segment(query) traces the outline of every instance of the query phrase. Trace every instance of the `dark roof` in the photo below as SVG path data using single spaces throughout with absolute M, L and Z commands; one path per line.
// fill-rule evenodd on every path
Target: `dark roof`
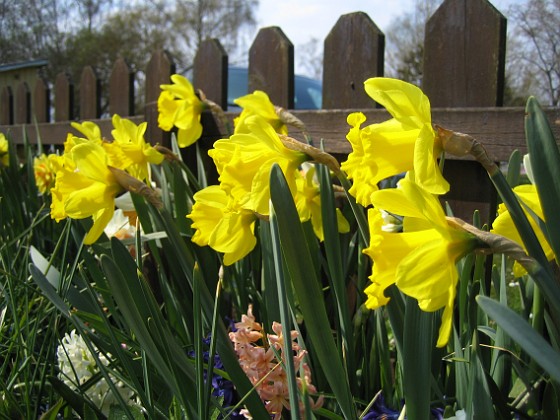
M 38 59 L 36 60 L 32 60 L 23 62 L 11 63 L 0 65 L 0 73 L 10 71 L 21 69 L 30 68 L 40 67 L 48 65 L 48 60 L 44 59 Z

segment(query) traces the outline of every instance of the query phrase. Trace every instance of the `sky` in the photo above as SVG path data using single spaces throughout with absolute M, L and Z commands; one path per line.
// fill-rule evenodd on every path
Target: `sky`
M 295 47 L 295 71 L 299 74 L 320 78 L 316 69 L 308 67 L 309 61 L 303 58 L 307 52 L 299 47 L 308 43 L 313 37 L 319 42 L 314 48 L 320 48 L 319 54 L 322 54 L 322 47 L 324 40 L 341 15 L 358 11 L 366 12 L 381 31 L 386 34 L 388 28 L 394 19 L 405 13 L 415 10 L 415 6 L 419 0 L 259 0 L 259 8 L 257 12 L 257 29 L 270 26 L 279 26 Z M 514 4 L 523 4 L 528 0 L 489 0 L 492 5 L 507 17 L 508 8 Z M 513 25 L 509 24 L 508 29 Z
M 385 31 L 393 19 L 404 13 L 413 9 L 416 0 L 260 0 L 258 15 L 258 27 L 279 26 L 296 47 L 307 42 L 313 37 L 319 39 L 321 43 L 335 24 L 339 17 L 344 14 L 359 11 L 366 12 L 375 23 L 381 31 Z M 523 3 L 525 0 L 489 0 L 493 5 L 505 15 L 508 7 L 514 3 Z

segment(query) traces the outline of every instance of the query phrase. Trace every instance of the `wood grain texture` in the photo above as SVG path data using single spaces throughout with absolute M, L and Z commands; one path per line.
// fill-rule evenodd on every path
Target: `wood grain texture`
M 224 109 L 227 109 L 227 102 L 228 80 L 227 76 L 228 66 L 228 55 L 223 47 L 217 39 L 207 39 L 201 43 L 194 60 L 193 75 L 193 85 L 196 90 L 200 89 L 208 99 L 216 103 Z
M 323 85 L 323 109 L 331 109 L 355 107 L 366 108 L 375 108 L 375 102 L 364 92 L 363 82 L 369 78 L 383 75 L 385 37 L 368 15 L 362 12 L 357 12 L 341 16 L 326 38 L 324 44 Z
M 10 125 L 14 123 L 13 113 L 13 91 L 9 86 L 5 86 L 0 94 L 0 124 L 5 125 Z
M 152 144 L 160 144 L 168 147 L 170 144 L 170 134 L 159 129 L 158 124 L 158 116 L 157 101 L 161 91 L 160 84 L 171 84 L 170 76 L 175 73 L 175 64 L 170 54 L 163 50 L 158 50 L 152 54 L 146 70 L 144 119 L 148 124 L 145 139 Z
M 261 90 L 266 92 L 272 102 L 278 106 L 290 109 L 294 109 L 294 48 L 291 42 L 280 28 L 275 26 L 260 29 L 249 51 L 249 94 L 255 90 Z
M 425 52 L 424 58 L 423 89 L 434 107 L 456 106 L 460 107 L 479 106 L 499 106 L 503 104 L 503 96 L 505 61 L 506 29 L 506 18 L 486 0 L 446 0 L 428 21 L 426 25 L 424 48 Z
M 81 75 L 79 87 L 80 105 L 79 111 L 80 113 L 80 119 L 86 120 L 99 118 L 101 113 L 101 82 L 98 78 L 93 66 L 87 66 L 83 68 Z
M 109 80 L 109 111 L 110 115 L 117 114 L 122 117 L 133 116 L 135 112 L 134 107 L 135 96 L 134 85 L 135 76 L 133 71 L 123 58 L 118 58 L 113 66 Z
M 437 108 L 432 110 L 432 121 L 452 130 L 469 134 L 483 144 L 492 159 L 496 161 L 507 161 L 513 149 L 519 149 L 522 153 L 526 153 L 524 126 L 525 109 L 521 107 L 505 108 L 493 108 Z M 345 139 L 350 127 L 345 120 L 350 112 L 364 112 L 367 119 L 365 124 L 378 123 L 391 117 L 388 113 L 381 109 L 364 110 L 346 109 L 337 110 L 318 110 L 310 111 L 296 110 L 290 111 L 305 123 L 312 138 L 317 145 L 322 138 L 327 152 L 343 156 L 351 151 L 350 143 Z M 70 126 L 67 122 L 38 124 L 37 128 L 41 134 L 44 143 L 61 144 L 60 135 L 68 131 Z M 560 145 L 560 108 L 545 108 L 553 133 Z M 203 119 L 206 123 L 202 139 L 218 139 L 225 134 L 219 131 L 220 126 L 210 117 L 211 125 L 207 116 Z M 5 132 L 11 128 L 15 142 L 21 142 L 21 125 L 0 125 L 0 131 Z M 102 127 L 111 127 L 111 119 L 91 120 Z M 303 141 L 303 134 L 291 128 L 290 135 Z M 146 120 L 142 114 L 129 119 L 138 123 Z M 231 122 L 239 114 L 227 111 L 226 115 Z M 30 132 L 30 141 L 35 143 L 35 134 Z M 471 160 L 468 158 L 461 158 L 458 160 Z M 36 131 L 33 126 L 30 131 Z
M 16 124 L 23 124 L 31 122 L 31 96 L 29 86 L 26 82 L 21 82 L 23 83 L 19 83 L 16 92 L 16 103 L 15 116 L 14 120 Z
M 36 80 L 33 97 L 33 113 L 35 117 L 36 122 L 41 123 L 48 123 L 50 120 L 50 109 L 51 105 L 50 94 L 50 89 L 48 84 L 44 78 L 40 77 Z
M 74 119 L 74 86 L 70 77 L 69 74 L 62 72 L 57 75 L 55 81 L 54 88 L 55 102 L 54 100 L 55 112 L 55 121 L 69 121 Z

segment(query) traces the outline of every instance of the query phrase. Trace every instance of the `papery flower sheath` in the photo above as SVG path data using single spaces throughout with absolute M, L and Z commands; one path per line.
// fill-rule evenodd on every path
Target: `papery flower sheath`
M 519 234 L 511 216 L 505 205 L 502 202 L 498 207 L 498 216 L 492 224 L 491 232 L 497 234 L 501 235 L 519 244 L 527 252 L 524 243 Z M 513 190 L 525 206 L 527 206 L 535 215 L 544 221 L 544 216 L 536 186 L 532 184 L 518 185 Z M 545 236 L 532 215 L 525 210 L 526 215 L 548 260 L 551 261 L 555 258 L 554 253 Z M 528 272 L 516 261 L 513 267 L 514 276 L 520 277 Z
M 294 175 L 300 164 L 309 159 L 306 154 L 289 149 L 284 145 L 272 126 L 259 116 L 255 115 L 247 118 L 245 123 L 251 132 L 234 134 L 228 139 L 222 139 L 215 142 L 214 147 L 208 152 L 214 161 L 220 175 L 219 179 L 221 187 L 230 194 L 238 198 L 243 208 L 264 215 L 268 215 L 270 194 L 269 184 L 270 172 L 273 164 L 277 163 L 285 175 L 291 191 L 294 195 L 296 188 Z
M 372 284 L 365 289 L 368 298 L 365 305 L 372 310 L 387 303 L 389 299 L 384 294 L 384 289 L 395 283 L 402 292 L 418 300 L 419 307 L 427 313 L 444 308 L 437 346 L 441 347 L 446 345 L 451 331 L 453 307 L 459 275 L 456 266 L 456 262 L 475 248 L 479 242 L 475 236 L 454 224 L 449 223 L 437 198 L 424 190 L 412 181 L 411 175 L 400 181 L 397 189 L 380 190 L 372 194 L 372 201 L 375 208 L 368 210 L 371 238 L 370 246 L 363 252 L 371 257 L 374 262 L 371 278 Z M 384 230 L 382 210 L 403 217 L 403 232 Z
M 174 127 L 178 128 L 177 138 L 179 147 L 183 148 L 189 146 L 199 139 L 202 133 L 202 126 L 200 122 L 201 114 L 205 105 L 196 95 L 193 87 L 189 81 L 183 76 L 175 74 L 171 76 L 172 84 L 164 84 L 160 86 L 162 90 L 158 99 L 158 126 L 164 130 L 169 131 Z
M 234 119 L 235 133 L 245 133 L 251 131 L 245 124 L 247 118 L 254 115 L 258 115 L 273 127 L 276 132 L 287 135 L 288 133 L 287 127 L 277 114 L 276 109 L 265 92 L 257 90 L 252 93 L 241 97 L 234 100 L 234 103 L 238 105 L 242 108 L 242 111 L 238 117 Z
M 197 192 L 194 196 L 195 202 L 190 213 L 187 217 L 193 221 L 192 228 L 196 231 L 191 240 L 198 245 L 203 246 L 207 245 L 219 252 L 224 253 L 223 265 L 231 265 L 245 256 L 256 246 L 256 240 L 254 232 L 256 217 L 253 212 L 242 208 L 236 199 L 218 186 L 210 186 Z
M 347 136 L 353 150 L 341 167 L 354 182 L 350 192 L 360 204 L 367 206 L 371 204 L 370 194 L 378 189 L 377 184 L 387 178 L 414 169 L 416 176 L 415 183 L 433 194 L 445 194 L 449 189 L 449 185 L 442 175 L 438 166 L 438 157 L 442 151 L 442 147 L 432 126 L 429 100 L 420 89 L 413 85 L 399 80 L 387 78 L 372 78 L 365 82 L 365 89 L 369 96 L 387 109 L 393 118 L 381 123 L 360 127 L 366 120 L 364 113 L 353 113 L 348 116 L 348 122 L 351 128 Z

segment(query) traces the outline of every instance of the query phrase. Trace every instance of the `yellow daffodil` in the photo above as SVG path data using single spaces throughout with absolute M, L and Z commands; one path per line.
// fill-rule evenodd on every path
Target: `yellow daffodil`
M 51 216 L 58 221 L 66 217 L 77 219 L 93 217 L 93 225 L 84 239 L 84 244 L 91 244 L 97 240 L 112 217 L 114 212 L 114 200 L 116 195 L 123 190 L 113 174 L 107 165 L 108 159 L 107 154 L 103 147 L 95 142 L 87 141 L 73 147 L 71 153 L 72 159 L 75 164 L 75 170 L 64 166 L 57 174 L 55 186 L 51 191 L 53 196 L 51 207 Z
M 501 235 L 519 244 L 527 252 L 522 240 L 515 226 L 511 215 L 503 203 L 498 206 L 498 217 L 494 220 L 491 232 L 497 234 Z M 536 186 L 532 184 L 518 185 L 513 190 L 522 202 L 536 215 L 544 221 L 544 217 L 537 191 Z M 525 211 L 526 215 L 534 231 L 545 254 L 549 261 L 554 260 L 554 253 L 545 236 L 532 215 Z M 516 261 L 513 267 L 514 275 L 518 278 L 528 272 Z
M 9 148 L 9 144 L 4 134 L 0 132 L 0 165 L 5 167 L 9 166 L 9 153 L 8 155 Z
M 192 226 L 196 231 L 192 238 L 193 242 L 201 246 L 209 246 L 215 250 L 224 254 L 223 265 L 231 265 L 245 256 L 256 246 L 256 239 L 254 233 L 256 217 L 253 212 L 242 208 L 236 199 L 218 186 L 210 186 L 201 190 L 194 195 L 195 202 L 190 213 L 187 217 L 193 221 Z
M 321 206 L 320 188 L 318 184 L 315 180 L 315 167 L 311 166 L 303 175 L 296 178 L 297 192 L 295 198 L 295 202 L 298 213 L 302 222 L 310 220 L 315 234 L 321 242 L 324 240 L 324 236 Z M 338 232 L 345 233 L 349 232 L 349 224 L 342 214 L 340 209 L 336 208 Z
M 238 117 L 234 119 L 235 133 L 246 133 L 251 130 L 244 124 L 247 118 L 254 115 L 258 115 L 261 117 L 273 127 L 276 132 L 287 135 L 288 133 L 287 127 L 277 114 L 276 109 L 265 92 L 257 90 L 252 93 L 236 99 L 233 101 L 242 108 L 242 111 Z
M 283 171 L 292 192 L 296 190 L 294 173 L 298 170 L 299 165 L 309 158 L 303 153 L 289 149 L 284 145 L 272 126 L 259 116 L 255 115 L 247 118 L 245 124 L 251 132 L 234 134 L 228 139 L 223 139 L 216 141 L 209 154 L 213 159 L 220 175 L 219 179 L 222 187 L 230 194 L 238 198 L 244 208 L 265 215 L 269 215 L 269 202 L 270 196 L 269 183 L 270 171 L 274 163 L 278 164 Z
M 115 155 L 119 157 L 120 162 L 118 165 L 111 162 L 112 166 L 125 170 L 134 177 L 147 182 L 150 178 L 149 163 L 160 164 L 165 157 L 153 147 L 145 141 L 144 136 L 147 125 L 145 122 L 138 125 L 127 119 L 123 119 L 115 113 L 112 119 L 114 128 L 111 133 L 114 141 L 103 146 L 112 150 Z
M 57 171 L 61 169 L 63 165 L 64 158 L 55 154 L 50 154 L 48 155 L 42 154 L 38 157 L 34 158 L 34 174 L 37 187 L 40 194 L 50 193 L 50 189 L 54 186 Z
M 183 76 L 176 74 L 171 76 L 172 84 L 165 84 L 160 86 L 162 90 L 158 99 L 158 126 L 164 130 L 169 131 L 174 127 L 178 128 L 177 136 L 179 147 L 183 148 L 189 146 L 199 139 L 202 133 L 202 126 L 200 122 L 201 114 L 205 105 L 195 94 L 194 89 L 189 81 Z
M 437 343 L 438 347 L 446 346 L 452 327 L 452 315 L 458 277 L 456 262 L 475 248 L 478 243 L 476 237 L 448 221 L 437 198 L 414 183 L 411 174 L 401 181 L 397 189 L 380 190 L 372 194 L 372 203 L 376 208 L 369 210 L 369 220 L 371 235 L 371 245 L 363 252 L 371 257 L 374 262 L 371 278 L 372 284 L 365 289 L 368 298 L 365 305 L 372 310 L 387 303 L 389 299 L 384 294 L 384 290 L 394 283 L 402 292 L 418 300 L 419 307 L 424 311 L 431 312 L 443 308 L 442 322 Z M 382 210 L 403 217 L 403 232 L 395 232 L 391 229 L 384 229 Z
M 100 143 L 102 142 L 102 138 L 101 131 L 98 125 L 93 122 L 89 121 L 85 121 L 81 123 L 76 122 L 72 122 L 71 125 L 72 127 L 84 135 L 88 140 Z
M 432 126 L 429 100 L 418 87 L 402 81 L 388 78 L 372 78 L 365 81 L 365 90 L 372 99 L 384 106 L 393 118 L 379 124 L 374 124 L 361 128 L 366 118 L 361 112 L 348 115 L 348 122 L 351 127 L 347 137 L 352 146 L 353 150 L 341 167 L 354 182 L 351 192 L 360 204 L 366 206 L 371 204 L 369 197 L 377 188 L 377 184 L 384 179 L 413 169 L 416 174 L 415 182 L 432 194 L 445 194 L 449 189 L 449 185 L 443 177 L 439 169 L 437 159 L 442 150 L 441 145 Z

